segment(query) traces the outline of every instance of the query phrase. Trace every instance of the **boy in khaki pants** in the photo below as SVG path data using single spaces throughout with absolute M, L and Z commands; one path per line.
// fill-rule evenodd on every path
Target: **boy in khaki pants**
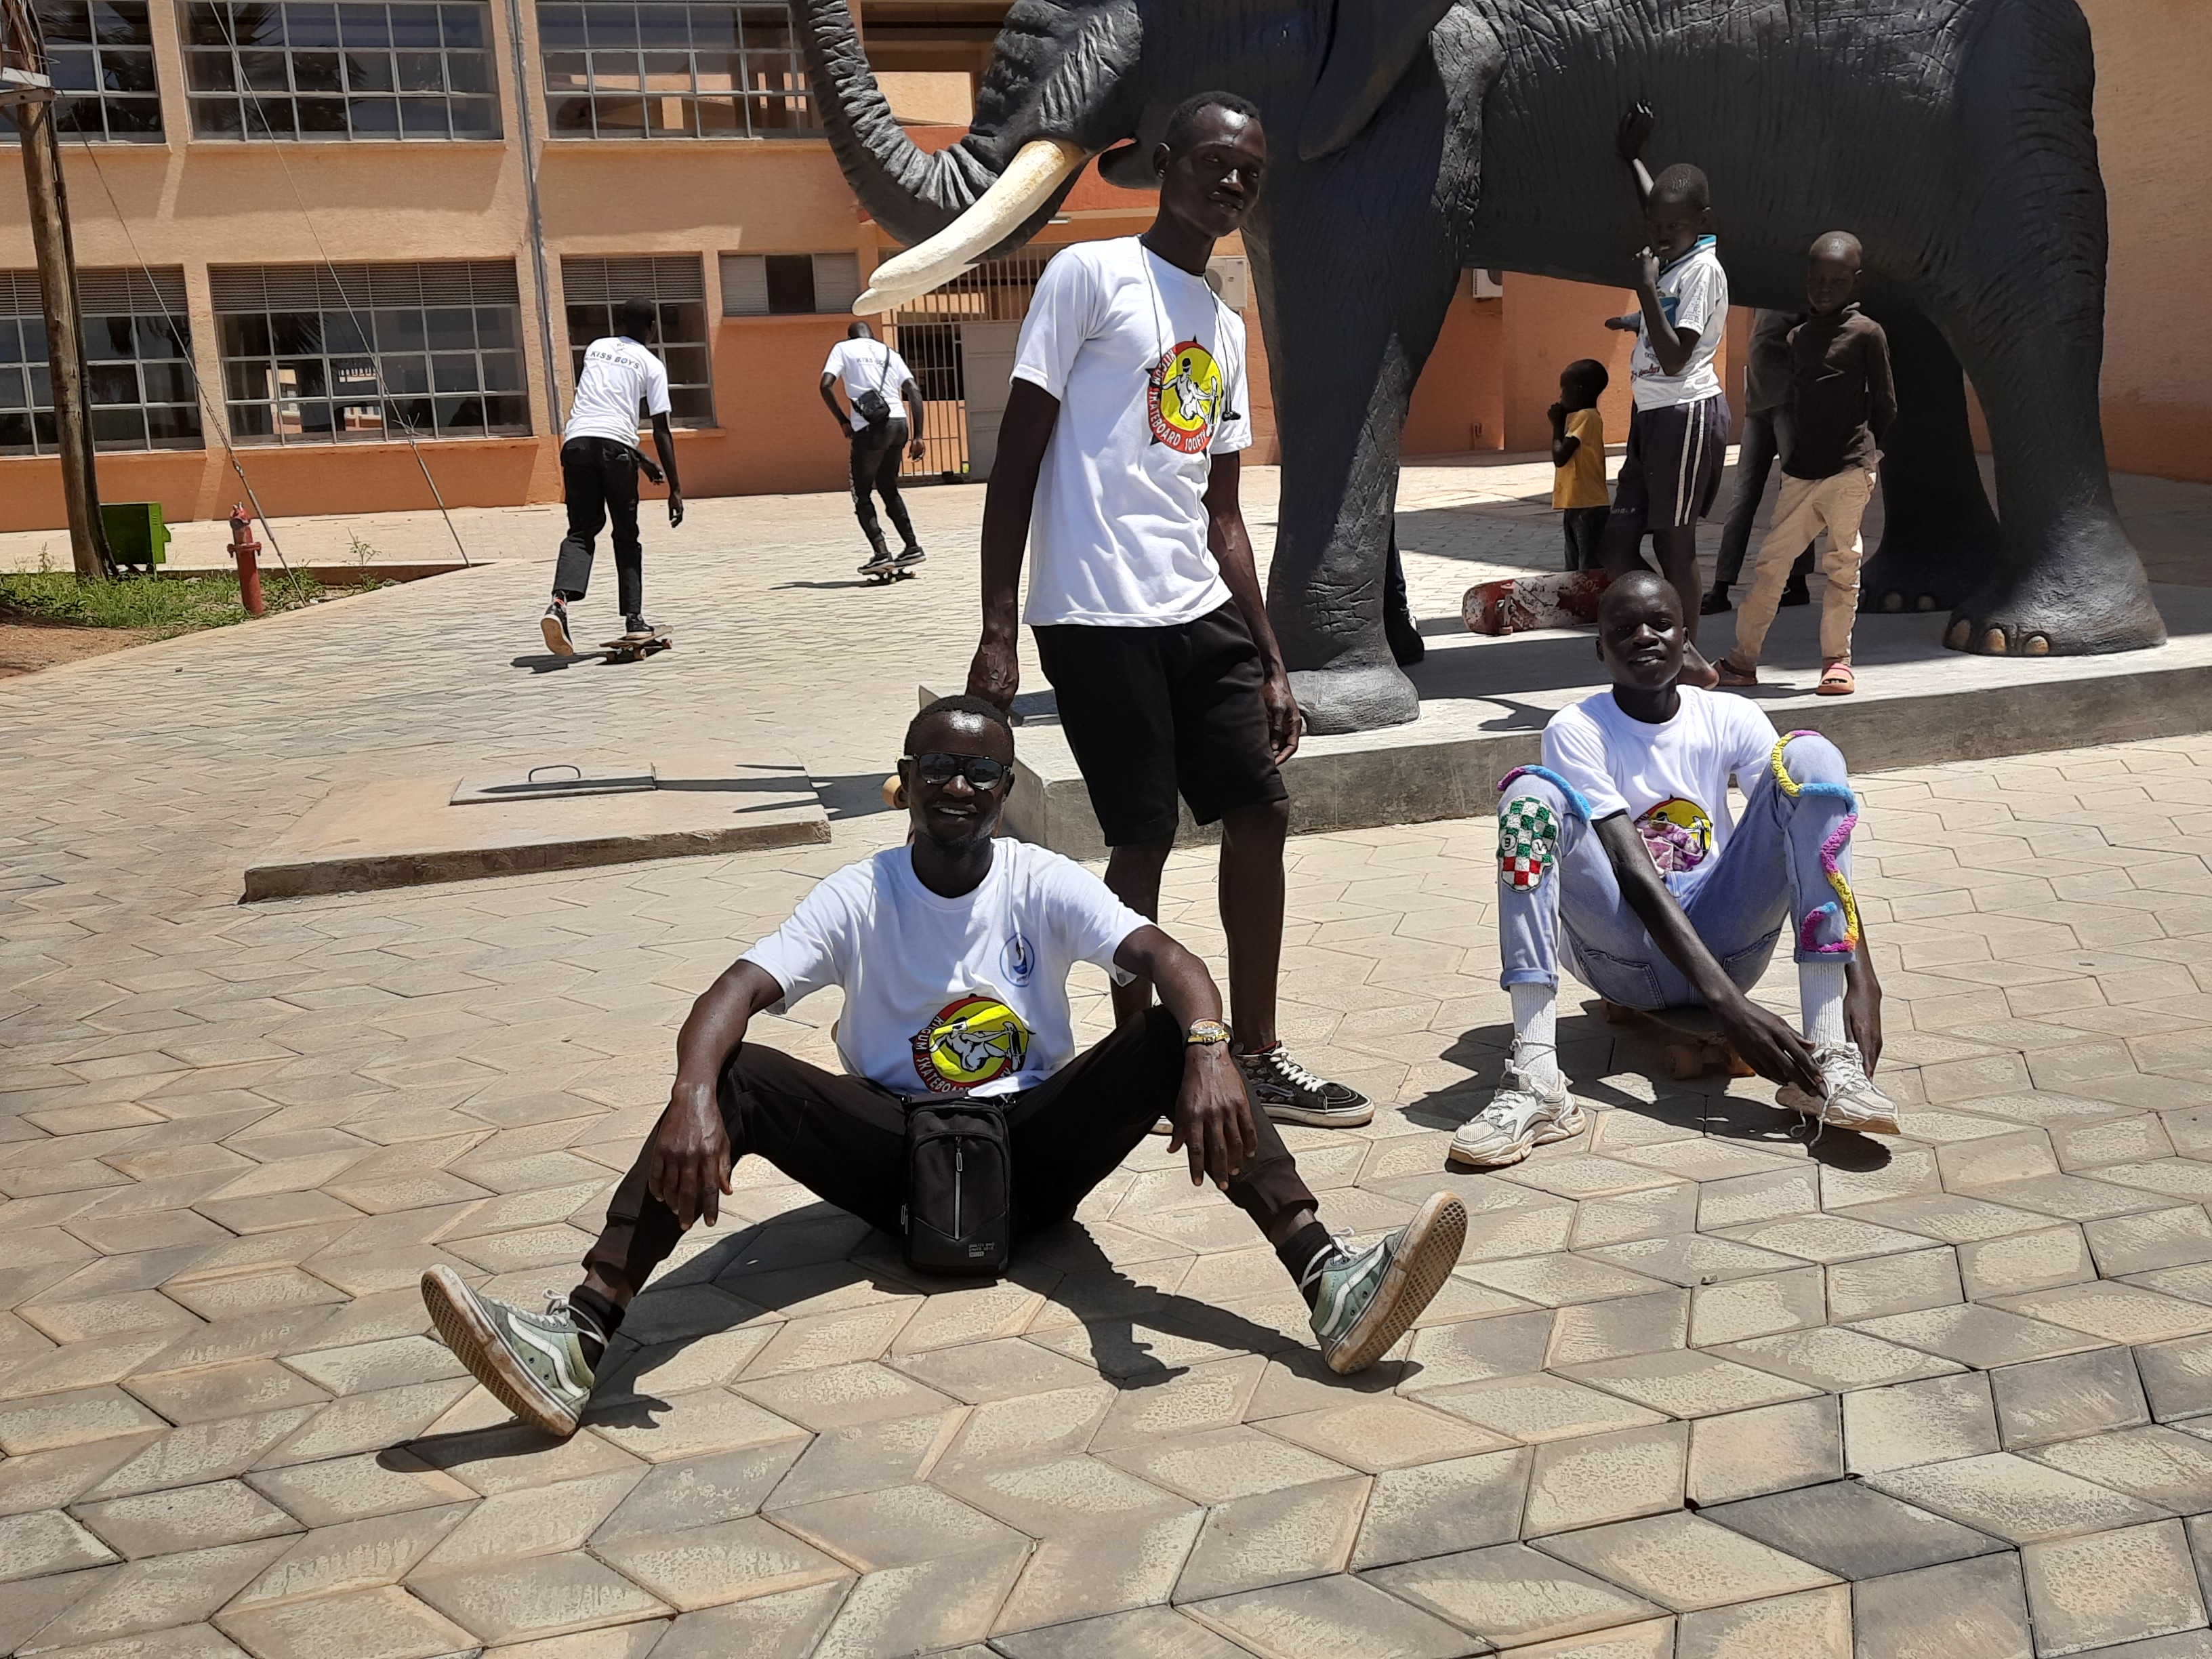
M 1810 315 L 1790 335 L 1790 414 L 1782 461 L 1784 477 L 1771 525 L 1759 550 L 1753 587 L 1738 615 L 1735 647 L 1718 665 L 1722 688 L 1756 686 L 1756 665 L 1793 559 L 1825 527 L 1829 538 L 1820 633 L 1820 695 L 1847 696 L 1856 689 L 1850 660 L 1863 549 L 1860 526 L 1875 487 L 1881 441 L 1896 417 L 1896 404 L 1885 332 L 1856 305 L 1864 256 L 1857 238 L 1839 231 L 1820 236 L 1811 249 L 1807 287 Z

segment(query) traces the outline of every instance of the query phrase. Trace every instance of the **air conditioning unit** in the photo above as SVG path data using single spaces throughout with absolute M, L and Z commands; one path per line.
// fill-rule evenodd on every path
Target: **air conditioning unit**
M 1205 278 L 1227 308 L 1240 313 L 1247 309 L 1249 299 L 1249 265 L 1244 256 L 1221 256 L 1208 260 Z
M 1472 269 L 1468 272 L 1470 297 L 1478 300 L 1496 300 L 1503 297 L 1503 270 L 1493 269 Z

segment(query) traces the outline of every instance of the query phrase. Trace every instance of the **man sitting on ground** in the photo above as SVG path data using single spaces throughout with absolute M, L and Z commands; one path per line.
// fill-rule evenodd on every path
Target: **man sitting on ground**
M 538 1316 L 481 1297 L 446 1267 L 425 1272 L 422 1293 L 447 1345 L 504 1405 L 549 1433 L 572 1434 L 589 1399 L 596 1369 L 629 1304 L 696 1218 L 714 1224 L 736 1159 L 754 1152 L 829 1201 L 896 1236 L 906 1195 L 905 1114 L 907 1103 L 995 1096 L 1007 1111 L 1016 1237 L 1062 1222 L 1166 1115 L 1196 1184 L 1209 1178 L 1255 1221 L 1312 1308 L 1311 1324 L 1326 1361 L 1340 1373 L 1370 1365 L 1409 1327 L 1456 1263 L 1467 1218 L 1458 1197 L 1436 1193 L 1406 1226 L 1356 1254 L 1340 1247 L 1317 1218 L 1317 1203 L 1229 1050 L 1219 994 L 1202 963 L 1076 864 L 1040 847 L 994 837 L 1012 779 L 1013 738 L 1006 717 L 991 702 L 963 696 L 939 699 L 914 720 L 898 767 L 914 831 L 908 842 L 838 871 L 815 889 L 783 927 L 751 947 L 698 1000 L 680 1032 L 671 1102 L 613 1201 L 579 1288 Z M 1153 982 L 1164 1003 L 1077 1056 L 1065 980 L 1078 960 Z M 834 984 L 847 998 L 836 1036 L 845 1077 L 745 1041 L 750 1018 Z
M 1881 1050 L 1880 994 L 1849 883 L 1849 836 L 1857 813 L 1840 752 L 1816 732 L 1778 736 L 1767 716 L 1747 702 L 1678 684 L 1686 634 L 1677 587 L 1643 570 L 1621 576 L 1607 591 L 1598 613 L 1598 647 L 1613 685 L 1553 716 L 1543 734 L 1543 765 L 1516 769 L 1502 781 L 1499 815 L 1501 981 L 1512 997 L 1515 1040 L 1503 1084 L 1488 1106 L 1454 1136 L 1451 1161 L 1484 1168 L 1517 1163 L 1534 1146 L 1574 1136 L 1585 1122 L 1556 1058 L 1556 1012 L 1562 925 L 1571 971 L 1609 1002 L 1644 1010 L 1703 1006 L 1745 1062 L 1782 1086 L 1777 1103 L 1826 1125 L 1894 1134 L 1897 1109 L 1870 1079 Z M 1794 933 L 1803 1035 L 1749 998 L 1785 927 Z M 1732 774 L 1747 798 L 1741 822 L 1732 822 L 1728 792 Z

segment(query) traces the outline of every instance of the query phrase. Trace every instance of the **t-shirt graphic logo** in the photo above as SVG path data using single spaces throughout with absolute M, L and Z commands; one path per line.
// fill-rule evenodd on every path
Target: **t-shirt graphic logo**
M 1636 826 L 1658 871 L 1663 875 L 1685 872 L 1698 867 L 1711 854 L 1715 838 L 1711 817 L 1698 804 L 1680 797 L 1657 803 L 1638 818 Z
M 945 1005 L 912 1039 L 914 1065 L 921 1080 L 933 1094 L 962 1092 L 1019 1072 L 1029 1048 L 1032 1034 L 1019 1016 L 1003 1001 L 987 994 L 970 992 Z
M 1224 392 L 1222 370 L 1212 353 L 1195 340 L 1184 340 L 1163 356 L 1148 373 L 1147 414 L 1154 441 L 1186 454 L 1201 453 L 1210 446 L 1221 411 Z
M 1027 986 L 1037 963 L 1034 949 L 1025 935 L 1018 931 L 1009 938 L 1002 950 L 1000 967 L 1009 981 L 1018 987 Z

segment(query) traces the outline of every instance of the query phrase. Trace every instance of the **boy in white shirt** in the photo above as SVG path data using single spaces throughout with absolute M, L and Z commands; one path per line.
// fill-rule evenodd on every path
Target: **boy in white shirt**
M 1237 229 L 1256 198 L 1267 162 L 1267 143 L 1254 105 L 1229 93 L 1200 93 L 1173 111 L 1152 159 L 1161 181 L 1158 217 L 1143 236 L 1078 243 L 1056 255 L 1043 272 L 1022 330 L 981 532 L 984 621 L 966 690 L 1008 708 L 1018 687 L 1018 623 L 1026 621 L 1110 854 L 1106 883 L 1139 913 L 1154 915 L 1182 799 L 1198 824 L 1221 823 L 1220 915 L 1228 941 L 1236 1051 L 1261 1108 L 1275 1121 L 1348 1128 L 1371 1121 L 1373 1105 L 1358 1091 L 1314 1074 L 1289 1056 L 1276 1031 L 1276 984 L 1284 922 L 1287 792 L 1278 769 L 1298 744 L 1302 720 L 1267 614 L 1238 499 L 1241 452 L 1251 444 L 1244 325 L 1205 281 L 1215 241 Z M 1116 989 L 1115 1013 L 1125 1023 L 1143 1012 L 1151 993 L 1141 982 Z M 1018 609 L 1025 538 L 1033 556 L 1026 606 Z
M 1602 568 L 1615 576 L 1640 565 L 1640 539 L 1649 532 L 1660 569 L 1677 588 L 1688 622 L 1685 673 L 1690 684 L 1711 687 L 1718 675 L 1695 649 L 1699 595 L 1695 526 L 1711 510 L 1724 472 L 1730 414 L 1714 362 L 1728 320 L 1729 286 L 1711 229 L 1709 185 L 1702 170 L 1685 163 L 1668 167 L 1654 180 L 1639 157 L 1654 121 L 1650 107 L 1639 104 L 1621 123 L 1618 147 L 1630 167 L 1651 241 L 1638 258 L 1638 312 L 1607 320 L 1607 326 L 1638 335 L 1631 363 L 1633 409 L 1601 552 Z
M 656 485 L 667 479 L 669 526 L 680 526 L 684 513 L 669 419 L 672 407 L 665 368 L 649 347 L 658 325 L 657 306 L 650 299 L 631 298 L 619 308 L 619 332 L 591 343 L 578 377 L 560 453 L 569 529 L 560 546 L 550 601 L 540 624 L 548 647 L 562 656 L 575 654 L 566 607 L 587 592 L 596 536 L 611 519 L 621 607 L 627 636 L 649 639 L 654 630 L 643 617 L 641 545 L 637 523 L 639 471 Z M 636 447 L 641 408 L 650 420 L 659 465 L 643 457 Z
M 549 1433 L 574 1433 L 603 1355 L 629 1303 L 696 1218 L 714 1225 L 737 1158 L 756 1153 L 828 1200 L 895 1235 L 903 1230 L 906 1108 L 954 1097 L 1005 1103 L 1015 1237 L 1063 1221 L 1166 1115 L 1196 1184 L 1209 1179 L 1253 1218 L 1306 1298 L 1323 1358 L 1340 1374 L 1371 1364 L 1407 1330 L 1456 1264 L 1467 1216 L 1456 1195 L 1434 1193 L 1407 1224 L 1355 1255 L 1333 1239 L 1278 1132 L 1253 1105 L 1228 1047 L 1218 994 L 1202 963 L 1075 863 L 1030 843 L 994 837 L 1014 770 L 1012 728 L 994 705 L 966 696 L 938 700 L 909 726 L 899 772 L 912 823 L 909 842 L 831 875 L 779 930 L 751 946 L 698 1001 L 680 1032 L 671 1102 L 613 1200 L 580 1287 L 542 1316 L 483 1298 L 442 1265 L 422 1275 L 424 1299 L 449 1347 L 502 1403 Z M 1076 1055 L 1065 977 L 1078 960 L 1156 983 L 1164 1005 Z M 837 1077 L 746 1039 L 750 1018 L 833 985 L 846 994 L 836 1040 L 847 1075 Z
M 1840 752 L 1815 732 L 1781 735 L 1749 702 L 1677 684 L 1685 644 L 1684 607 L 1673 585 L 1648 571 L 1634 571 L 1607 588 L 1598 615 L 1598 648 L 1613 685 L 1557 714 L 1545 729 L 1542 765 L 1516 769 L 1500 782 L 1499 914 L 1503 984 L 1512 997 L 1515 1039 L 1504 1083 L 1484 1110 L 1455 1133 L 1452 1162 L 1485 1168 L 1517 1163 L 1533 1146 L 1580 1133 L 1585 1120 L 1557 1062 L 1556 1004 L 1562 951 L 1574 975 L 1610 1002 L 1639 1009 L 1705 1006 L 1746 1063 L 1782 1087 L 1777 1103 L 1828 1126 L 1894 1134 L 1897 1109 L 1870 1079 L 1881 1049 L 1881 995 L 1850 884 L 1850 834 L 1858 815 Z M 1799 975 L 1802 1034 L 1748 998 L 1784 931 L 1791 933 Z M 1727 789 L 1732 775 L 1747 799 L 1741 821 L 1732 817 Z
M 921 563 L 925 558 L 897 482 L 902 457 L 921 460 L 926 453 L 921 396 L 908 363 L 890 344 L 876 340 L 868 323 L 856 321 L 848 326 L 847 337 L 834 346 L 823 365 L 819 384 L 821 398 L 849 440 L 849 483 L 856 515 L 872 552 L 859 569 L 865 575 L 880 575 Z M 895 556 L 887 545 L 871 494 L 879 494 L 902 543 Z M 838 404 L 834 389 L 842 381 L 850 411 Z

